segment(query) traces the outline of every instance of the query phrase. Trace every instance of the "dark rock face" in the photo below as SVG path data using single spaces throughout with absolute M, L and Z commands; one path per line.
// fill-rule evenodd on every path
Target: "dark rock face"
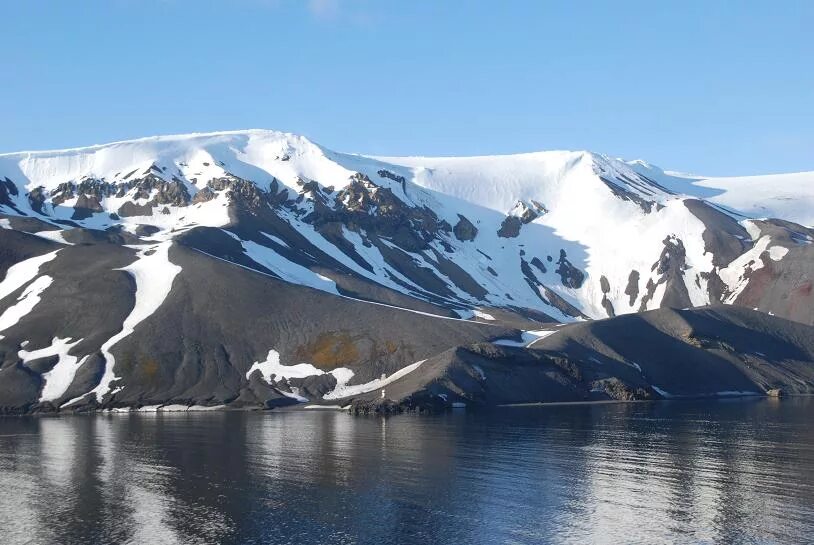
M 604 308 L 608 316 L 608 317 L 612 317 L 616 316 L 615 310 L 611 301 L 607 299 L 607 295 L 603 295 L 601 302 L 602 307 Z
M 600 277 L 600 286 L 603 293 L 603 297 L 601 303 L 606 312 L 609 317 L 615 317 L 615 311 L 612 303 L 607 297 L 607 295 L 610 291 L 610 285 L 608 280 L 604 275 Z
M 465 216 L 458 214 L 459 220 L 453 228 L 453 232 L 456 238 L 461 241 L 473 241 L 477 235 L 478 230 Z
M 751 238 L 746 230 L 736 221 L 729 216 L 717 210 L 705 202 L 694 199 L 688 199 L 683 202 L 690 212 L 705 224 L 705 229 L 703 236 L 706 251 L 712 254 L 714 267 L 725 267 L 733 260 L 742 254 L 751 247 Z
M 158 178 L 152 177 L 148 177 L 141 181 L 139 185 L 141 190 L 152 191 L 156 191 L 152 200 L 154 206 L 166 205 L 179 206 L 187 206 L 190 202 L 190 195 L 185 185 L 179 180 L 168 182 Z
M 141 237 L 147 237 L 155 234 L 161 230 L 158 227 L 150 225 L 138 225 L 135 230 L 136 236 Z
M 215 198 L 217 194 L 208 187 L 206 187 L 201 190 L 197 192 L 191 201 L 193 205 L 202 203 L 207 202 Z
M 547 273 L 547 269 L 544 263 L 537 257 L 535 257 L 531 260 L 531 264 L 537 268 L 541 273 L 545 274 Z
M 628 282 L 625 289 L 625 294 L 629 296 L 629 303 L 631 307 L 634 305 L 639 293 L 639 282 L 640 274 L 637 270 L 632 270 L 628 278 Z
M 596 380 L 592 384 L 592 391 L 601 391 L 610 399 L 622 401 L 646 400 L 652 398 L 651 392 L 647 389 L 640 387 L 636 388 L 615 377 Z
M 89 218 L 95 213 L 100 213 L 104 211 L 97 197 L 95 196 L 88 196 L 84 194 L 80 194 L 74 207 L 74 212 L 71 219 L 76 220 L 83 220 Z
M 559 310 L 565 315 L 577 318 L 587 318 L 587 316 L 574 306 L 561 297 L 553 291 L 546 287 L 545 287 L 543 291 L 550 304 Z
M 654 209 L 657 210 L 663 208 L 663 205 L 650 200 L 645 199 L 639 195 L 600 175 L 600 178 L 616 197 L 622 200 L 634 202 L 645 213 L 651 213 Z M 628 178 L 627 181 L 633 181 Z
M 0 180 L 0 205 L 7 206 L 13 210 L 17 210 L 10 196 L 18 196 L 18 191 L 17 187 L 12 181 L 7 178 L 2 179 L 4 180 Z
M 526 260 L 521 258 L 521 271 L 523 272 L 525 280 L 534 294 L 544 303 L 558 310 L 567 316 L 578 317 L 584 317 L 584 314 L 541 282 L 530 265 Z
M 515 238 L 519 235 L 522 224 L 520 218 L 513 216 L 507 216 L 503 221 L 497 233 L 500 238 Z
M 117 214 L 122 217 L 147 216 L 153 216 L 153 209 L 149 204 L 139 205 L 129 201 L 125 203 L 118 209 Z
M 29 203 L 32 209 L 36 212 L 42 214 L 43 212 L 43 206 L 45 202 L 46 198 L 45 191 L 43 187 L 37 187 L 29 192 L 28 197 Z
M 330 206 L 325 199 L 315 201 L 313 211 L 302 219 L 320 231 L 326 224 L 338 223 L 355 232 L 364 231 L 370 237 L 391 239 L 394 244 L 408 252 L 418 252 L 428 249 L 430 241 L 434 240 L 439 233 L 451 231 L 451 227 L 445 222 L 440 221 L 434 212 L 427 208 L 410 206 L 398 199 L 389 188 L 380 187 L 372 183 L 368 177 L 358 173 L 351 177 L 351 182 L 334 196 L 334 205 Z
M 230 175 L 224 177 L 212 179 L 208 182 L 206 187 L 211 191 L 226 191 L 232 205 L 242 210 L 254 213 L 270 204 L 269 195 L 251 182 L 235 176 Z M 205 195 L 202 199 L 210 200 Z
M 575 289 L 579 289 L 583 284 L 585 276 L 583 272 L 571 264 L 567 257 L 565 250 L 561 249 L 559 258 L 557 262 L 558 267 L 555 272 L 560 275 L 562 285 Z
M 651 270 L 660 276 L 656 282 L 649 278 L 646 288 L 646 294 L 641 298 L 640 312 L 646 310 L 647 304 L 652 298 L 658 285 L 666 284 L 665 293 L 661 303 L 662 307 L 681 308 L 692 306 L 684 279 L 684 272 L 687 268 L 686 261 L 686 252 L 682 240 L 670 235 L 663 241 L 664 247 L 658 261 L 654 263 Z
M 547 209 L 541 204 L 532 200 L 530 204 L 520 201 L 515 206 L 512 211 L 503 221 L 498 231 L 498 235 L 502 238 L 515 238 L 519 235 L 522 225 L 527 224 L 533 221 L 541 215 L 547 213 Z
M 382 178 L 387 178 L 397 182 L 401 185 L 402 189 L 406 192 L 406 180 L 404 176 L 398 175 L 387 170 L 382 169 L 377 172 Z

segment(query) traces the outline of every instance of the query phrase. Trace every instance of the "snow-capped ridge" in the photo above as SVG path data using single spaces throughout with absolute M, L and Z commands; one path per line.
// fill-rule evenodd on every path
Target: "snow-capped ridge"
M 712 181 L 679 178 L 643 160 L 625 161 L 589 151 L 544 151 L 507 155 L 463 157 L 375 157 L 331 151 L 300 135 L 270 130 L 252 129 L 151 137 L 72 149 L 0 155 L 0 207 L 11 215 L 28 215 L 59 226 L 61 231 L 50 239 L 68 243 L 73 227 L 122 232 L 145 242 L 165 242 L 200 228 L 218 228 L 236 240 L 240 248 L 225 255 L 198 247 L 206 254 L 265 271 L 286 282 L 343 295 L 342 279 L 348 277 L 468 316 L 478 307 L 532 309 L 560 321 L 599 317 L 660 307 L 676 289 L 683 304 L 705 304 L 712 300 L 707 279 L 718 272 L 705 236 L 716 211 L 724 210 L 730 237 L 736 238 L 737 221 L 761 211 L 791 210 L 791 182 L 786 183 L 782 199 L 773 199 L 780 190 L 752 180 L 770 199 L 756 203 L 740 203 L 735 191 L 712 187 Z M 702 219 L 690 210 L 690 199 L 701 200 Z M 753 243 L 744 239 L 742 253 Z M 740 244 L 729 240 L 730 252 Z M 801 212 L 808 202 L 803 193 Z
M 112 142 L 75 147 L 45 150 L 29 150 L 0 153 L 0 159 L 5 157 L 14 156 L 71 154 L 85 152 L 91 152 L 106 148 L 129 145 L 183 141 L 188 141 L 218 137 L 251 135 L 253 134 L 273 136 L 286 139 L 295 139 L 312 143 L 308 138 L 297 134 L 269 129 L 246 129 L 204 132 L 180 133 L 165 135 L 158 135 L 113 141 Z

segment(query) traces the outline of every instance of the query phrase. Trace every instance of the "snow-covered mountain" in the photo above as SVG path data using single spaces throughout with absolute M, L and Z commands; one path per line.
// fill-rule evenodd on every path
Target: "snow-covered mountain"
M 147 138 L 70 150 L 0 154 L 0 233 L 3 237 L 0 330 L 6 357 L 0 372 L 0 390 L 31 391 L 19 398 L 59 405 L 117 401 L 133 404 L 171 399 L 199 400 L 203 391 L 241 392 L 248 384 L 272 386 L 285 375 L 284 397 L 303 397 L 301 390 L 322 396 L 391 373 L 457 344 L 541 329 L 548 323 L 582 321 L 666 307 L 681 308 L 723 303 L 746 306 L 809 324 L 814 322 L 811 279 L 814 274 L 814 173 L 736 178 L 706 178 L 667 172 L 641 161 L 627 162 L 588 152 L 553 151 L 518 155 L 461 158 L 375 157 L 335 153 L 296 135 L 262 130 Z M 248 293 L 246 286 L 263 278 L 275 294 Z M 231 387 L 206 374 L 230 367 Z M 130 391 L 122 370 L 139 374 L 139 389 Z M 146 331 L 153 331 L 150 354 L 138 353 Z M 224 349 L 226 334 L 245 339 L 238 348 Z M 295 364 L 309 365 L 297 372 L 280 370 Z M 154 380 L 154 398 L 142 385 Z M 234 395 L 263 397 L 247 391 Z

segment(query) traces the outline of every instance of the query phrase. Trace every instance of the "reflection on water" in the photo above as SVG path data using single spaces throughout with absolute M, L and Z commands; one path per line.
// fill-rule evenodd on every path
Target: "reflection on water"
M 804 543 L 814 537 L 814 429 L 809 425 L 814 399 L 564 406 L 501 410 L 488 414 L 454 413 L 437 417 L 354 418 L 337 412 L 111 414 L 107 416 L 0 418 L 0 532 L 2 544 L 33 543 L 393 543 Z

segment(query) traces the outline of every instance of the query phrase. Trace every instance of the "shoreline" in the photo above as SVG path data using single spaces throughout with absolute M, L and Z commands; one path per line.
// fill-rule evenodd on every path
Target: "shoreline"
M 0 414 L 0 418 L 13 417 L 63 417 L 95 415 L 124 415 L 195 414 L 237 412 L 252 413 L 307 412 L 349 412 L 350 405 L 297 404 L 267 409 L 257 407 L 191 406 L 196 408 L 181 408 L 145 410 L 138 408 L 97 409 L 85 411 L 6 413 Z M 724 396 L 698 396 L 676 397 L 665 399 L 613 400 L 600 400 L 556 401 L 509 403 L 490 405 L 472 405 L 465 407 L 449 407 L 447 411 L 441 412 L 456 411 L 502 409 L 544 407 L 623 404 L 696 401 L 739 401 L 751 399 L 764 399 L 780 401 L 784 399 L 814 397 L 814 394 L 802 393 L 791 393 L 778 397 L 755 393 L 751 394 Z M 172 407 L 179 407 L 176 403 Z

